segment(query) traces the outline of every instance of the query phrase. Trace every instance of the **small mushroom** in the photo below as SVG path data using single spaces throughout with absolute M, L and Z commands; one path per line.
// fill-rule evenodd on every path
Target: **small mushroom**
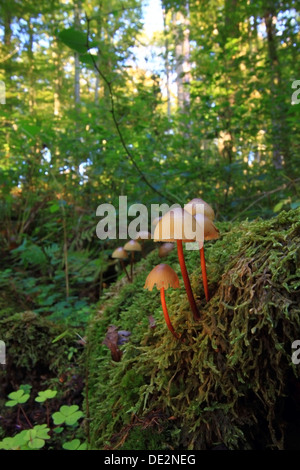
M 192 291 L 188 274 L 185 263 L 182 242 L 188 242 L 195 241 L 196 235 L 192 239 L 188 237 L 189 233 L 186 236 L 185 233 L 193 227 L 190 226 L 191 220 L 191 215 L 181 208 L 175 208 L 166 213 L 160 220 L 155 228 L 154 235 L 154 241 L 160 241 L 177 242 L 177 252 L 186 291 L 193 314 L 195 320 L 199 320 L 200 316 Z M 201 233 L 202 227 L 199 226 L 195 218 L 194 218 L 196 233 Z
M 166 257 L 174 248 L 174 243 L 164 242 L 159 248 L 158 254 L 160 258 Z
M 219 234 L 218 230 L 213 223 L 214 217 L 215 216 L 214 211 L 211 206 L 200 198 L 194 198 L 184 206 L 185 210 L 194 216 L 199 225 L 204 226 L 204 240 L 208 240 L 218 238 Z M 208 302 L 210 298 L 206 270 L 206 266 L 204 248 L 203 242 L 199 243 L 200 254 L 200 258 L 202 274 L 203 284 L 205 295 L 206 301 Z
M 128 258 L 128 254 L 127 253 L 124 249 L 123 247 L 117 247 L 112 254 L 112 258 L 117 259 L 119 259 L 121 266 L 126 275 L 128 280 L 130 281 L 130 278 L 127 270 L 124 263 L 124 259 L 126 259 Z
M 169 265 L 165 264 L 159 264 L 150 272 L 146 279 L 144 288 L 151 291 L 155 285 L 157 289 L 160 290 L 161 302 L 165 320 L 168 328 L 172 334 L 176 339 L 180 339 L 180 337 L 175 331 L 170 320 L 167 308 L 165 296 L 165 289 L 168 289 L 170 287 L 175 288 L 179 288 L 179 281 L 178 277 L 176 273 Z
M 131 276 L 131 282 L 133 279 L 133 272 L 134 254 L 136 252 L 141 252 L 142 249 L 140 244 L 138 241 L 134 240 L 129 240 L 124 246 L 124 250 L 131 252 L 131 273 L 130 278 Z
M 213 221 L 215 217 L 215 214 L 213 209 L 210 205 L 200 198 L 195 198 L 190 201 L 184 206 L 184 210 L 185 210 L 194 216 L 198 213 L 202 213 L 211 220 Z M 202 210 L 201 205 L 203 205 L 203 213 Z

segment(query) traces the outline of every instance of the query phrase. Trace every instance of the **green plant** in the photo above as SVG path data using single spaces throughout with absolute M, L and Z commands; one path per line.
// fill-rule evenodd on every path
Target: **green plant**
M 83 417 L 83 415 L 82 411 L 79 411 L 79 407 L 76 405 L 69 405 L 71 406 L 62 405 L 60 408 L 59 412 L 54 413 L 52 416 L 54 423 L 54 424 L 58 425 L 65 424 L 69 426 L 73 426 L 78 424 L 78 420 Z
M 72 441 L 66 442 L 61 446 L 66 450 L 86 450 L 87 448 L 87 444 L 85 443 L 81 443 L 79 439 L 73 439 Z
M 50 430 L 45 423 L 44 425 L 35 425 L 32 429 L 24 430 L 17 434 L 13 437 L 8 437 L 3 439 L 0 443 L 0 449 L 7 450 L 38 450 L 44 447 L 46 439 L 47 440 L 51 438 L 48 434 Z
M 52 439 L 52 446 L 57 440 L 57 436 L 63 433 L 66 429 L 59 425 L 64 424 L 68 426 L 72 432 L 71 438 L 74 430 L 78 425 L 79 419 L 83 417 L 83 413 L 76 404 L 68 406 L 64 405 L 60 407 L 59 411 L 52 414 L 52 419 L 55 426 L 50 426 L 50 418 L 48 401 L 56 397 L 58 391 L 49 389 L 40 391 L 34 401 L 41 404 L 46 404 L 46 410 L 47 424 L 32 424 L 27 415 L 22 405 L 28 402 L 30 394 L 25 391 L 30 391 L 31 385 L 21 385 L 20 389 L 7 395 L 9 399 L 6 403 L 6 406 L 11 408 L 17 406 L 22 412 L 29 428 L 21 431 L 13 437 L 4 437 L 0 443 L 0 449 L 7 450 L 37 450 L 43 448 L 48 440 Z M 68 450 L 86 450 L 87 445 L 81 442 L 78 438 L 74 438 L 70 441 L 62 441 L 71 435 L 67 430 L 64 437 L 60 437 L 59 442 L 63 449 Z M 20 427 L 19 411 L 18 409 L 18 422 Z

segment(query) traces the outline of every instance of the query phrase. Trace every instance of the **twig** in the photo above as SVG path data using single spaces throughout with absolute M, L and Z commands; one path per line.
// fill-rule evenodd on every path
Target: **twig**
M 107 87 L 109 94 L 111 105 L 111 112 L 114 124 L 116 129 L 119 136 L 120 141 L 125 151 L 127 156 L 132 163 L 136 170 L 139 174 L 144 182 L 150 187 L 152 191 L 156 192 L 159 196 L 168 201 L 174 203 L 170 198 L 164 195 L 152 185 L 144 174 L 140 169 L 135 160 L 126 143 L 118 122 L 116 115 L 115 108 L 115 98 L 112 89 L 111 83 L 103 73 L 97 64 L 95 59 L 93 55 L 89 54 L 92 60 L 95 69 L 105 83 Z M 91 19 L 85 14 L 87 23 L 87 50 L 89 50 L 89 27 Z

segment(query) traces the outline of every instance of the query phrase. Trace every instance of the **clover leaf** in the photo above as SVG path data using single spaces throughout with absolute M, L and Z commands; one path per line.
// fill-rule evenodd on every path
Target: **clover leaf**
M 74 440 L 65 443 L 61 446 L 66 450 L 86 450 L 87 446 L 86 443 L 81 443 L 79 439 L 72 439 Z
M 76 424 L 77 422 L 83 415 L 82 411 L 80 411 L 78 406 L 76 405 L 72 405 L 68 406 L 63 404 L 60 408 L 59 412 L 54 413 L 52 416 L 55 425 L 59 425 L 64 423 L 71 426 Z
M 11 392 L 8 396 L 8 397 L 10 400 L 5 403 L 5 406 L 12 407 L 18 404 L 23 404 L 27 402 L 30 396 L 29 394 L 24 392 L 24 390 L 20 389 L 20 390 L 13 392 Z
M 42 425 L 37 425 L 33 428 L 27 431 L 27 434 L 25 438 L 28 440 L 28 447 L 31 449 L 38 449 L 42 448 L 45 444 L 45 440 L 49 439 L 51 437 L 47 434 L 50 430 L 45 423 Z
M 53 390 L 47 389 L 48 390 L 38 392 L 38 396 L 35 399 L 36 402 L 43 403 L 48 399 L 54 398 L 58 392 Z

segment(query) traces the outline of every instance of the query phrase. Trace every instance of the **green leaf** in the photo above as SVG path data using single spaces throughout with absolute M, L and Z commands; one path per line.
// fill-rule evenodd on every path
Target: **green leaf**
M 29 394 L 25 394 L 21 397 L 20 397 L 18 402 L 21 404 L 26 403 L 30 397 L 30 395 Z
M 64 423 L 70 426 L 74 425 L 83 415 L 82 411 L 79 411 L 79 407 L 76 405 L 66 406 L 68 405 L 62 405 L 60 408 L 59 412 L 54 413 L 52 416 L 54 423 L 54 424 L 59 425 L 63 423 Z
M 89 41 L 89 46 L 87 46 L 87 34 L 86 34 L 81 31 L 74 29 L 76 28 L 70 27 L 72 28 L 65 29 L 58 34 L 59 39 L 65 44 L 73 50 L 74 50 L 80 53 L 86 53 L 89 48 L 95 47 L 95 43 L 91 41 Z
M 48 425 L 44 424 L 42 425 L 38 425 L 34 426 L 34 430 L 36 431 L 36 436 L 42 439 L 49 439 L 50 437 L 48 434 L 48 432 L 51 430 L 46 426 Z
M 5 404 L 5 406 L 10 407 L 12 407 L 18 404 L 18 402 L 14 400 L 10 400 L 12 401 L 7 401 Z
M 279 212 L 282 208 L 285 202 L 283 201 L 281 201 L 275 205 L 273 209 L 274 212 Z
M 65 422 L 65 416 L 59 412 L 54 412 L 56 413 L 52 414 L 52 418 L 55 425 L 59 425 Z
M 73 414 L 66 418 L 65 422 L 66 424 L 71 426 L 75 424 L 83 415 L 84 414 L 80 411 L 74 413 Z
M 49 208 L 50 212 L 53 213 L 54 213 L 60 210 L 60 207 L 58 203 L 56 203 L 52 204 Z
M 26 402 L 27 402 L 30 397 L 30 395 L 24 393 L 24 390 L 20 389 L 18 391 L 12 392 L 8 395 L 8 399 L 9 398 L 12 400 L 5 403 L 6 406 L 12 407 L 19 403 L 22 404 Z
M 42 403 L 46 401 L 48 399 L 54 398 L 56 396 L 57 392 L 57 391 L 52 390 L 48 389 L 49 390 L 41 391 L 39 392 L 37 397 L 35 399 L 36 402 Z
M 42 448 L 45 444 L 45 441 L 43 439 L 37 438 L 32 438 L 28 443 L 29 448 L 34 449 L 38 449 Z
M 77 450 L 79 448 L 80 444 L 80 440 L 78 439 L 73 439 L 72 441 L 66 442 L 62 445 L 63 448 L 67 450 Z
M 8 395 L 8 399 L 9 397 L 10 399 L 18 401 L 18 399 L 22 397 L 24 394 L 24 390 L 20 389 L 14 392 L 12 392 Z
M 64 431 L 64 428 L 62 427 L 56 427 L 58 428 L 54 428 L 53 431 L 54 432 L 57 434 L 59 434 Z
M 68 406 L 67 405 L 63 405 L 60 407 L 60 411 L 65 417 L 69 416 L 78 410 L 80 408 L 76 405 L 72 405 Z
M 88 54 L 82 54 L 79 56 L 79 60 L 85 65 L 88 65 L 94 67 L 94 62 L 92 56 L 91 58 L 91 54 L 87 53 Z M 97 60 L 97 56 L 94 56 L 94 59 Z

